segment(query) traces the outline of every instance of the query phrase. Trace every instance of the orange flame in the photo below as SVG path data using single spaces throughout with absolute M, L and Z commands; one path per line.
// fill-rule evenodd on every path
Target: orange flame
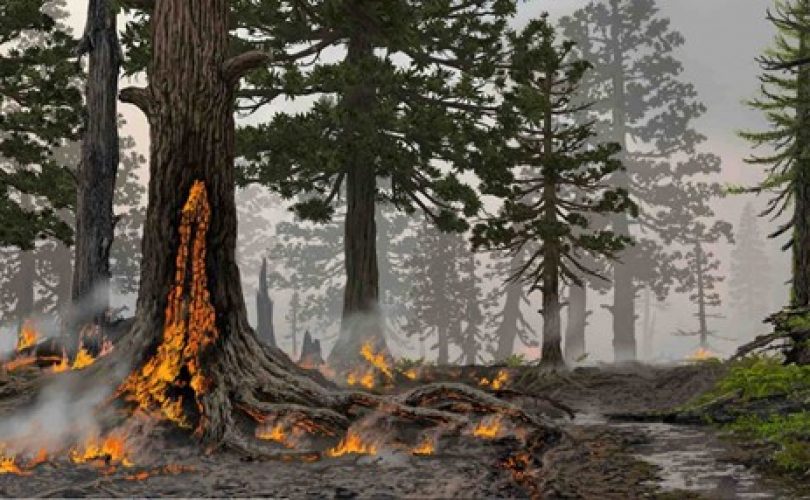
M 66 371 L 70 368 L 69 360 L 67 355 L 64 349 L 63 350 L 61 359 L 59 363 L 55 364 L 50 368 L 53 373 L 60 373 Z
M 80 347 L 72 366 L 72 370 L 77 370 L 82 369 L 93 364 L 95 360 L 88 350 L 82 344 Z
M 94 438 L 88 439 L 83 448 L 75 448 L 70 450 L 69 457 L 75 463 L 85 463 L 96 460 L 102 460 L 104 464 L 120 464 L 128 468 L 133 465 L 126 450 L 126 438 L 122 435 L 113 433 L 102 439 Z
M 0 475 L 7 474 L 27 475 L 28 473 L 24 472 L 16 463 L 14 457 L 6 457 L 0 456 Z
M 492 417 L 490 418 L 486 418 L 477 424 L 473 432 L 474 436 L 484 439 L 494 439 L 499 435 L 501 428 L 501 421 L 499 417 Z
M 704 361 L 712 359 L 717 359 L 718 355 L 707 349 L 703 347 L 701 347 L 687 357 L 687 360 L 692 361 Z
M 155 356 L 145 363 L 140 370 L 131 374 L 119 389 L 119 393 L 127 393 L 127 398 L 146 411 L 157 410 L 166 418 L 182 427 L 190 427 L 183 410 L 183 397 L 170 395 L 173 389 L 181 389 L 187 385 L 193 390 L 200 417 L 197 431 L 201 432 L 205 418 L 201 398 L 208 388 L 209 381 L 202 372 L 200 356 L 204 349 L 214 341 L 218 334 L 215 324 L 215 313 L 207 286 L 208 279 L 206 271 L 206 237 L 210 221 L 211 212 L 206 189 L 203 181 L 195 181 L 182 211 L 179 232 L 180 240 L 176 259 L 174 284 L 169 293 L 165 313 L 163 338 Z M 184 368 L 190 378 L 187 382 L 179 379 Z M 185 283 L 189 264 L 191 269 L 191 284 Z
M 411 453 L 415 455 L 432 455 L 435 450 L 435 444 L 432 438 L 426 436 L 425 439 L 412 449 Z
M 494 390 L 498 390 L 505 386 L 509 379 L 509 373 L 505 370 L 499 370 L 495 378 L 494 377 L 491 381 L 485 377 L 480 380 L 479 385 L 484 386 L 489 386 Z
M 30 320 L 25 320 L 19 332 L 16 350 L 19 352 L 35 345 L 39 338 L 39 334 L 35 327 L 34 323 Z
M 289 441 L 288 436 L 282 424 L 276 424 L 272 426 L 261 426 L 257 428 L 255 435 L 259 439 L 277 442 L 288 448 L 292 448 L 293 444 Z
M 377 447 L 371 443 L 365 443 L 359 435 L 350 430 L 349 430 L 346 436 L 339 442 L 337 446 L 331 449 L 326 452 L 327 456 L 336 457 L 351 453 L 358 454 L 375 455 L 377 452 Z
M 390 379 L 394 377 L 391 369 L 387 362 L 383 353 L 375 353 L 370 342 L 365 342 L 361 348 L 361 355 L 365 360 L 384 374 Z
M 412 368 L 402 372 L 404 376 L 410 380 L 416 380 L 418 376 L 417 370 L 414 368 Z
M 374 372 L 370 370 L 363 373 L 351 372 L 347 375 L 347 381 L 348 385 L 352 386 L 356 385 L 360 385 L 368 389 L 372 389 L 375 384 Z

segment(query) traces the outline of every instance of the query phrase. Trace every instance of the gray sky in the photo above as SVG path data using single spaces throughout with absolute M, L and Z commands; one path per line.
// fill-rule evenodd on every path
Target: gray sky
M 684 66 L 683 79 L 694 83 L 708 111 L 696 124 L 697 129 L 709 137 L 705 149 L 723 157 L 723 172 L 721 182 L 737 184 L 754 182 L 761 176 L 756 168 L 744 164 L 742 160 L 750 151 L 748 145 L 734 135 L 737 129 L 759 129 L 765 124 L 759 113 L 750 110 L 743 104 L 744 100 L 754 96 L 758 87 L 757 79 L 758 69 L 754 60 L 771 41 L 774 32 L 764 18 L 766 8 L 772 4 L 772 0 L 659 0 L 662 15 L 671 18 L 672 26 L 685 36 L 686 44 L 678 54 Z M 695 341 L 678 339 L 667 334 L 678 328 L 691 329 L 691 310 L 683 298 L 674 297 L 667 312 L 662 313 L 659 336 L 666 352 L 681 354 L 690 351 Z M 586 0 L 530 0 L 522 4 L 517 24 L 521 24 L 545 11 L 556 18 L 586 4 Z M 596 358 L 610 359 L 609 316 L 595 305 L 589 342 Z M 122 110 L 128 123 L 125 132 L 133 136 L 144 153 L 148 152 L 148 133 L 145 119 L 134 107 L 123 104 Z M 747 197 L 733 197 L 716 202 L 716 210 L 720 216 L 736 225 Z M 77 32 L 81 31 L 87 0 L 68 0 L 68 7 L 72 14 L 71 23 Z M 772 261 L 785 279 L 788 275 L 787 257 L 777 250 L 778 244 L 771 242 Z M 729 246 L 718 246 L 715 250 L 727 270 Z M 732 321 L 725 321 L 719 328 L 729 331 L 739 326 Z M 757 206 L 761 208 L 764 200 L 757 200 Z M 728 317 L 733 314 L 726 309 Z

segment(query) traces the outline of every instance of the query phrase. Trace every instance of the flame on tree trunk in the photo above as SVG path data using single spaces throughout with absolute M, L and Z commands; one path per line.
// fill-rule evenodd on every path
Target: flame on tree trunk
M 109 377 L 109 365 L 121 361 L 134 368 L 122 382 L 119 396 L 182 426 L 196 429 L 195 435 L 210 444 L 227 446 L 253 456 L 311 459 L 324 451 L 290 450 L 257 438 L 246 422 L 258 425 L 276 419 L 334 439 L 335 445 L 366 408 L 407 420 L 442 425 L 455 433 L 472 423 L 464 414 L 442 408 L 447 400 L 474 407 L 476 413 L 497 413 L 533 428 L 526 445 L 537 449 L 557 441 L 561 434 L 552 424 L 490 394 L 459 384 L 426 385 L 397 396 L 387 397 L 351 391 L 336 391 L 316 372 L 300 369 L 279 349 L 262 345 L 248 323 L 235 254 L 237 228 L 234 177 L 234 91 L 241 76 L 251 69 L 269 63 L 271 55 L 252 51 L 227 59 L 229 0 L 160 0 L 152 13 L 152 58 L 147 89 L 123 89 L 121 99 L 138 105 L 149 117 L 151 140 L 149 197 L 143 240 L 143 255 L 137 314 L 131 332 L 113 354 L 87 368 L 98 377 Z

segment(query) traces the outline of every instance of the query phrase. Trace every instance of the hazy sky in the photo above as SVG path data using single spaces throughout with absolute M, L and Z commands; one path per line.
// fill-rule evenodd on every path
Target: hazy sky
M 741 129 L 757 129 L 765 124 L 758 113 L 750 110 L 741 102 L 756 94 L 758 69 L 754 60 L 771 41 L 774 32 L 764 18 L 766 9 L 773 0 L 659 0 L 662 15 L 671 18 L 672 26 L 684 35 L 687 44 L 677 53 L 684 66 L 683 79 L 694 83 L 709 111 L 696 123 L 697 129 L 709 137 L 705 149 L 723 157 L 722 183 L 751 183 L 760 177 L 755 167 L 746 166 L 742 160 L 750 151 L 747 144 L 735 136 L 735 131 Z M 679 355 L 692 349 L 694 339 L 677 339 L 667 334 L 677 328 L 692 329 L 691 310 L 683 310 L 689 305 L 681 298 L 672 298 L 670 309 L 664 315 L 659 335 L 666 350 Z M 521 4 L 519 25 L 547 10 L 554 19 L 586 4 L 586 0 L 531 0 Z M 589 342 L 600 358 L 609 359 L 609 316 L 596 306 Z M 133 135 L 142 150 L 146 153 L 148 137 L 145 120 L 133 106 L 123 105 L 122 110 L 128 122 L 126 133 Z M 735 224 L 739 223 L 739 213 L 747 198 L 734 197 L 716 202 L 717 214 Z M 68 0 L 68 7 L 72 13 L 71 24 L 80 32 L 87 0 Z M 776 242 L 771 244 L 773 258 L 784 278 L 788 275 L 786 255 L 778 253 Z M 729 246 L 718 246 L 715 250 L 727 267 Z M 736 324 L 728 320 L 722 327 L 730 331 Z M 757 200 L 757 205 L 761 207 L 763 200 Z M 600 335 L 593 330 L 603 330 Z

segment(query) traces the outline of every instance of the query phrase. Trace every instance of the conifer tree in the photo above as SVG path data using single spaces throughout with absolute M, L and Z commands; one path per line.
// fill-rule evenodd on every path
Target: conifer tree
M 753 207 L 749 201 L 744 207 L 737 230 L 736 243 L 731 252 L 731 263 L 729 285 L 729 295 L 730 303 L 735 310 L 734 317 L 742 320 L 746 334 L 751 335 L 761 333 L 761 323 L 772 310 L 773 305 L 768 298 L 771 297 L 773 277 L 764 239 L 760 233 Z
M 582 57 L 593 64 L 593 70 L 586 75 L 582 85 L 583 96 L 594 103 L 589 116 L 597 121 L 594 129 L 598 138 L 608 138 L 622 146 L 620 158 L 627 170 L 614 174 L 611 184 L 627 191 L 640 206 L 641 217 L 631 221 L 624 213 L 611 217 L 610 226 L 616 234 L 633 237 L 637 242 L 634 247 L 622 253 L 613 267 L 614 303 L 609 309 L 613 316 L 614 356 L 617 361 L 636 359 L 635 302 L 638 291 L 645 286 L 663 298 L 672 285 L 674 272 L 687 266 L 677 261 L 668 247 L 675 241 L 682 224 L 697 217 L 711 217 L 708 201 L 722 192 L 720 185 L 697 182 L 693 176 L 720 173 L 720 159 L 715 155 L 703 152 L 699 148 L 706 138 L 693 128 L 693 122 L 706 111 L 693 86 L 678 78 L 683 66 L 675 57 L 675 51 L 685 43 L 683 36 L 671 27 L 669 20 L 660 16 L 655 0 L 592 0 L 586 6 L 560 21 L 563 35 L 576 42 Z
M 773 238 L 789 235 L 783 249 L 792 249 L 792 279 L 791 306 L 798 308 L 810 308 L 810 194 L 810 64 L 796 64 L 810 57 L 810 2 L 803 0 L 779 0 L 768 17 L 777 29 L 777 35 L 773 45 L 760 60 L 763 70 L 761 81 L 761 96 L 750 101 L 749 106 L 765 113 L 769 126 L 764 132 L 741 132 L 741 136 L 750 141 L 754 147 L 766 147 L 773 152 L 751 155 L 747 163 L 764 167 L 766 178 L 756 186 L 744 190 L 755 192 L 769 192 L 773 194 L 764 213 L 776 219 L 788 213 L 788 220 L 769 235 Z
M 54 158 L 54 149 L 77 137 L 81 120 L 81 82 L 73 53 L 75 46 L 67 28 L 58 20 L 66 15 L 63 2 L 42 0 L 8 0 L 0 4 L 0 42 L 3 46 L 0 57 L 0 193 L 0 245 L 32 250 L 37 237 L 53 237 L 70 243 L 72 236 L 71 228 L 57 215 L 60 210 L 74 206 L 72 174 Z
M 491 348 L 491 354 L 496 362 L 501 362 L 510 357 L 514 353 L 518 343 L 530 348 L 538 347 L 537 334 L 530 322 L 525 316 L 524 307 L 529 304 L 525 284 L 518 282 L 503 282 L 504 276 L 512 276 L 519 268 L 519 263 L 523 262 L 525 252 L 519 252 L 512 255 L 494 255 L 485 276 L 488 281 L 495 283 L 487 295 L 485 302 L 485 323 L 487 330 L 492 332 L 494 344 Z
M 532 21 L 522 32 L 510 35 L 511 57 L 500 120 L 503 135 L 509 139 L 496 155 L 507 160 L 507 175 L 489 170 L 483 172 L 484 191 L 503 198 L 503 207 L 498 215 L 475 227 L 474 242 L 485 248 L 518 252 L 527 246 L 531 252 L 512 278 L 527 281 L 530 291 L 541 291 L 543 323 L 542 364 L 554 367 L 564 364 L 561 342 L 560 296 L 561 280 L 582 283 L 576 272 L 593 272 L 584 267 L 579 256 L 582 252 L 611 257 L 630 243 L 629 237 L 604 230 L 591 228 L 586 214 L 636 214 L 636 208 L 624 189 L 606 186 L 606 178 L 623 168 L 615 156 L 620 151 L 616 143 L 589 146 L 588 141 L 594 134 L 593 125 L 577 123 L 573 117 L 582 108 L 572 102 L 579 85 L 590 64 L 573 56 L 573 42 L 556 42 L 554 29 L 543 19 Z

